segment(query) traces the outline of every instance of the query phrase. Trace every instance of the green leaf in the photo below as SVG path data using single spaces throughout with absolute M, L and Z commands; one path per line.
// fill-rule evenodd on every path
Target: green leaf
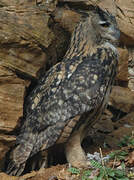
M 116 152 L 112 152 L 109 154 L 110 158 L 110 159 L 114 159 L 116 154 Z
M 110 155 L 109 153 L 110 159 L 114 159 L 115 157 L 120 160 L 124 160 L 125 158 L 128 154 L 128 152 L 119 150 L 115 150 L 117 151 L 111 152 Z
M 125 172 L 121 170 L 116 169 L 115 171 L 114 169 L 115 175 L 115 176 L 119 177 L 123 177 L 125 174 Z
M 134 138 L 130 140 L 132 141 L 129 142 L 130 145 L 134 145 Z
M 87 170 L 85 171 L 84 171 L 82 176 L 82 180 L 89 180 L 89 176 L 90 176 L 92 171 L 91 170 Z
M 103 180 L 102 177 L 95 177 L 97 178 L 92 180 Z
M 118 155 L 117 158 L 119 160 L 124 160 L 125 158 L 125 156 L 122 156 Z
M 67 170 L 73 174 L 80 174 L 80 170 L 76 168 L 72 168 L 74 167 L 70 168 Z
M 91 170 L 87 170 L 83 172 L 83 175 L 86 176 L 90 176 L 91 174 Z
M 93 180 L 97 180 L 97 179 L 96 175 L 93 179 Z
M 126 177 L 122 177 L 120 178 L 116 178 L 116 180 L 130 180 Z
M 98 162 L 94 160 L 90 160 L 91 166 L 95 168 L 100 168 L 98 169 L 102 168 L 102 167 L 101 163 Z
M 100 170 L 99 177 L 102 178 L 105 176 L 105 171 L 102 167 Z
M 127 146 L 130 145 L 134 145 L 134 138 L 131 136 L 124 136 L 121 140 L 118 145 L 121 147 Z
M 128 152 L 124 151 L 120 151 L 119 154 L 123 156 L 129 155 L 128 154 Z
M 121 164 L 122 170 L 125 170 L 125 163 L 123 161 Z
M 83 175 L 81 180 L 90 180 L 86 177 L 84 176 Z
M 110 172 L 109 170 L 108 174 L 109 176 L 114 177 L 115 175 L 114 171 L 112 171 Z

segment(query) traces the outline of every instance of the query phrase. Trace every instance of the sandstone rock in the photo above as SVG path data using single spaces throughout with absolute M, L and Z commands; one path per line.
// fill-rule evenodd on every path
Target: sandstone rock
M 13 73 L 9 71 L 5 68 L 0 66 L 0 129 L 2 130 L 11 131 L 16 125 L 17 121 L 20 116 L 22 116 L 23 107 L 24 93 L 26 84 L 24 80 L 22 80 L 19 78 Z
M 109 147 L 113 148 L 118 147 L 116 146 L 120 143 L 118 142 L 123 138 L 123 134 L 125 136 L 130 135 L 131 135 L 131 134 L 134 129 L 134 127 L 120 127 L 120 128 L 114 131 L 106 136 L 105 137 L 105 143 L 109 145 Z
M 112 121 L 112 117 L 113 117 L 112 113 L 108 110 L 106 109 L 101 118 L 93 127 L 96 131 L 97 131 L 97 130 L 102 132 L 105 133 L 109 133 L 113 131 L 114 129 L 114 123 Z
M 54 38 L 54 34 L 53 33 L 48 26 L 49 16 L 48 14 L 42 14 L 38 7 L 35 6 L 35 1 L 25 3 L 25 1 L 15 1 L 11 7 L 10 1 L 1 1 L 1 5 L 4 7 L 0 9 L 0 24 L 2 28 L 0 30 L 0 129 L 2 130 L 11 131 L 16 125 L 17 121 L 22 114 L 23 108 L 23 104 L 25 89 L 27 85 L 27 80 L 36 78 L 38 70 L 45 65 L 47 57 L 46 58 L 46 53 L 42 51 L 42 47 L 46 48 L 50 45 Z M 23 8 L 27 5 L 27 9 Z
M 98 0 L 97 3 L 97 5 L 101 8 L 105 10 L 107 10 L 113 14 L 115 17 L 117 15 L 117 11 L 115 1 L 111 0 L 113 1 L 109 0 Z
M 133 127 L 134 129 L 134 112 L 131 112 L 129 113 L 125 116 L 116 122 L 114 125 L 116 128 L 122 127 L 123 126 L 132 128 L 130 127 Z
M 59 0 L 59 2 L 62 2 L 75 3 L 82 5 L 80 6 L 84 5 L 88 5 L 86 6 L 92 5 L 96 6 L 97 5 L 104 9 L 110 10 L 110 11 L 115 13 L 116 6 L 115 5 L 114 1 L 108 0 Z
M 19 180 L 19 178 L 17 177 L 13 177 L 12 175 L 12 177 L 7 175 L 4 173 L 0 173 L 0 179 L 3 180 Z
M 128 86 L 133 92 L 134 90 L 134 78 L 130 78 L 129 81 Z
M 119 55 L 119 59 L 118 70 L 117 79 L 124 81 L 128 81 L 128 60 L 129 56 L 128 51 L 127 49 L 119 48 L 118 47 Z
M 21 7 L 20 10 L 18 6 L 17 5 L 16 7 L 11 8 L 10 13 L 9 12 L 9 7 L 3 8 L 0 11 L 0 24 L 2 28 L 0 30 L 0 44 L 1 48 L 0 55 L 0 61 L 2 66 L 21 72 L 27 75 L 28 76 L 36 77 L 36 73 L 44 63 L 44 62 L 46 58 L 46 54 L 42 51 L 42 47 L 46 48 L 49 46 L 54 38 L 54 36 L 47 24 L 48 24 L 49 17 L 48 14 L 44 15 L 40 12 L 38 8 L 34 8 L 32 9 L 31 7 L 26 10 Z M 40 44 L 43 46 L 41 47 L 40 48 Z
M 4 67 L 0 66 L 0 160 L 4 158 L 5 154 L 13 144 L 14 140 L 15 142 L 15 138 L 14 136 L 10 136 L 9 134 L 15 127 L 18 123 L 17 123 L 20 116 L 22 116 L 23 110 L 23 102 L 24 98 L 25 86 L 27 85 L 25 81 L 17 77 L 13 72 L 8 69 Z M 0 167 L 1 169 L 2 167 L 4 162 L 2 161 L 1 160 Z
M 92 0 L 94 1 L 90 0 L 59 0 L 59 2 L 68 2 L 79 3 L 83 3 L 87 5 L 94 3 L 95 3 L 99 0 Z
M 81 16 L 80 14 L 73 10 L 71 10 L 67 8 L 56 8 L 56 9 L 53 14 L 54 18 L 55 21 L 57 22 L 64 28 L 71 33 L 73 32 L 74 28 L 79 21 Z
M 122 87 L 118 86 L 114 86 L 111 93 L 110 98 L 110 104 L 116 108 L 128 113 L 129 112 L 133 111 L 134 107 L 134 93 L 127 88 Z
M 46 48 L 50 45 L 54 38 L 54 33 L 48 28 L 49 15 L 45 13 L 45 15 L 40 12 L 39 8 L 35 6 L 35 1 L 25 3 L 25 1 L 14 1 L 12 5 L 10 1 L 1 1 L 0 4 L 4 8 L 0 8 L 0 26 L 3 28 L 0 28 L 0 160 L 2 160 L 6 153 L 13 144 L 15 140 L 15 137 L 8 134 L 17 126 L 20 116 L 21 117 L 23 113 L 23 103 L 25 94 L 25 90 L 30 81 L 28 81 L 34 79 L 38 76 L 36 75 L 38 71 L 46 62 L 46 53 L 42 51 L 42 47 Z M 0 168 L 4 167 L 3 166 L 3 161 L 0 162 Z M 0 176 L 0 179 L 4 178 Z M 5 176 L 4 179 L 8 179 Z M 42 45 L 40 48 L 40 43 Z
M 70 173 L 66 170 L 65 171 L 66 167 L 65 165 L 58 165 L 56 166 L 52 166 L 52 167 L 47 169 L 43 169 L 43 168 L 38 171 L 37 172 L 33 171 L 30 173 L 28 173 L 22 176 L 18 177 L 13 176 L 9 176 L 4 173 L 0 173 L 0 180 L 48 180 L 55 176 L 56 177 L 58 177 L 58 179 L 63 179 L 63 177 L 66 177 L 65 174 L 70 175 L 69 177 L 71 177 Z M 63 173 L 64 171 L 64 175 Z
M 128 49 L 129 51 L 129 58 L 128 67 L 129 79 L 128 86 L 133 92 L 134 90 L 134 47 L 132 47 Z
M 114 1 L 116 2 L 117 14 L 116 18 L 120 29 L 122 33 L 121 34 L 121 40 L 123 44 L 128 45 L 134 45 L 134 27 L 133 29 L 134 23 L 134 4 L 132 0 L 122 1 L 124 0 L 119 0 L 117 1 L 118 0 Z
M 36 78 L 36 74 L 41 67 L 45 64 L 46 57 L 45 53 L 41 51 L 37 46 L 37 48 L 33 47 L 28 47 L 26 48 L 22 47 L 16 48 L 18 47 L 12 48 L 14 47 L 11 47 L 7 48 L 2 48 L 0 54 L 0 62 L 1 66 L 11 70 L 17 73 L 18 74 L 23 75 L 23 77 L 26 77 L 30 79 L 35 78 Z M 1 68 L 0 70 L 1 72 Z
M 0 2 L 0 6 L 3 7 L 11 7 L 9 8 L 13 7 L 11 8 L 16 7 L 22 8 L 26 7 L 27 8 L 34 7 L 38 6 L 36 7 L 41 9 L 39 10 L 43 10 L 49 12 L 53 11 L 55 9 L 57 2 L 57 0 L 46 0 L 48 1 L 44 0 L 46 1 L 38 0 L 32 0 L 28 1 L 24 0 L 20 0 L 16 1 L 12 0 L 8 1 L 9 0 L 1 0 Z

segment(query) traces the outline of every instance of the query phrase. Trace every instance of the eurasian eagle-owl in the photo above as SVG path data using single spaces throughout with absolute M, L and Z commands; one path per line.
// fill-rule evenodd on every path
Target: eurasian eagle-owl
M 24 170 L 27 159 L 42 150 L 49 150 L 49 148 L 59 143 L 64 143 L 66 157 L 69 163 L 76 167 L 83 167 L 87 166 L 86 156 L 81 146 L 81 142 L 89 130 L 92 124 L 96 122 L 100 117 L 105 108 L 116 73 L 118 61 L 118 53 L 116 47 L 120 34 L 116 21 L 114 16 L 107 12 L 95 7 L 84 17 L 81 20 L 77 25 L 72 35 L 69 47 L 62 61 L 54 66 L 38 80 L 38 84 L 27 98 L 25 105 L 25 113 L 24 118 L 25 120 L 20 132 L 16 140 L 16 144 L 10 155 L 10 162 L 6 168 L 6 172 L 11 175 L 20 175 Z

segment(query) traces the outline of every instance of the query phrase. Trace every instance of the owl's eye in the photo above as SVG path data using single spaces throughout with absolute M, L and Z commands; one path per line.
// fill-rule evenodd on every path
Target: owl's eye
M 102 27 L 106 28 L 110 26 L 110 24 L 108 22 L 102 21 L 99 23 Z

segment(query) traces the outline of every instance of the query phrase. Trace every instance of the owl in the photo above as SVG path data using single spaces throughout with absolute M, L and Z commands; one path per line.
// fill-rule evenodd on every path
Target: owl
M 22 174 L 28 159 L 40 151 L 44 151 L 49 152 L 49 149 L 54 147 L 54 145 L 63 144 L 67 161 L 74 167 L 87 167 L 89 163 L 86 158 L 85 153 L 81 146 L 82 141 L 90 130 L 93 124 L 97 122 L 100 118 L 102 113 L 106 107 L 108 99 L 116 74 L 118 62 L 118 56 L 117 45 L 120 37 L 120 33 L 114 16 L 108 12 L 103 10 L 98 7 L 94 7 L 82 17 L 80 21 L 76 26 L 72 35 L 68 49 L 61 62 L 58 63 L 40 77 L 36 86 L 26 99 L 24 109 L 24 115 L 23 117 L 24 121 L 19 134 L 16 139 L 15 147 L 11 151 L 9 157 L 9 162 L 5 171 L 11 175 L 18 176 Z

